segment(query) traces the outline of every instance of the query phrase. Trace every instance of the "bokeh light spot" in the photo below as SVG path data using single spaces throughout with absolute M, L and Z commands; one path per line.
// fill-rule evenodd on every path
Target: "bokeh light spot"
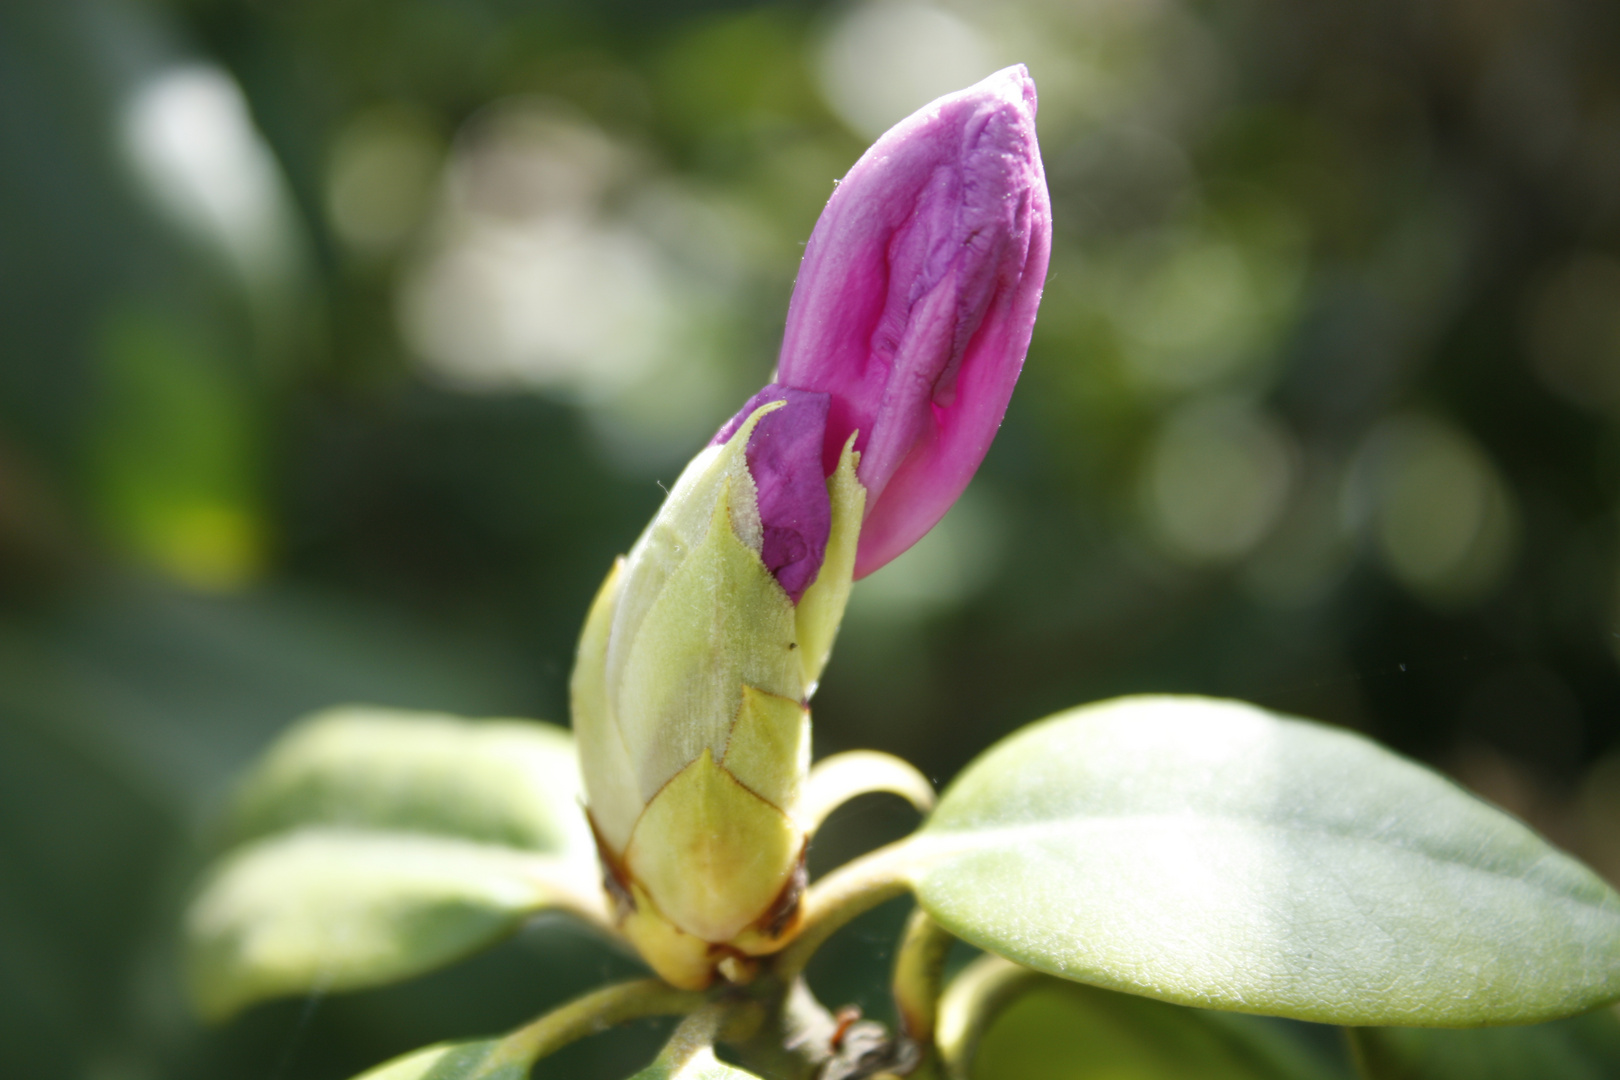
M 1453 603 L 1477 601 L 1490 594 L 1507 571 L 1517 540 L 1517 513 L 1512 494 L 1483 449 L 1457 427 L 1434 417 L 1411 415 L 1391 419 L 1373 430 L 1358 453 L 1347 492 L 1347 510 L 1371 527 L 1378 552 L 1392 575 L 1413 591 L 1435 601 Z
M 335 232 L 351 247 L 368 254 L 385 254 L 399 245 L 424 218 L 436 187 L 443 152 L 436 131 L 422 116 L 400 109 L 385 109 L 363 113 L 343 128 L 334 144 L 327 178 L 326 207 Z
M 1241 238 L 1237 241 L 1194 233 L 1177 236 L 1171 246 L 1144 269 L 1122 272 L 1115 315 L 1121 338 L 1123 362 L 1134 383 L 1151 390 L 1176 392 L 1213 386 L 1245 372 L 1269 356 L 1277 331 L 1287 323 L 1300 288 L 1296 253 L 1286 247 L 1273 251 L 1264 238 Z
M 240 88 L 228 74 L 212 65 L 190 64 L 166 69 L 140 85 L 126 103 L 122 124 L 123 148 L 131 166 L 152 201 L 180 227 L 221 249 L 248 277 L 283 273 L 289 260 L 290 210 L 275 161 L 255 128 Z
M 982 31 L 953 13 L 926 4 L 877 0 L 850 9 L 834 24 L 821 43 L 816 66 L 820 92 L 835 114 L 856 132 L 873 139 L 896 122 L 940 95 L 971 85 L 992 73 L 998 65 L 996 52 Z
M 1536 373 L 1551 390 L 1575 404 L 1597 411 L 1613 410 L 1620 406 L 1620 261 L 1604 255 L 1580 254 L 1561 267 L 1538 288 L 1526 312 L 1525 335 Z
M 1142 476 L 1142 495 L 1149 523 L 1170 553 L 1192 563 L 1228 561 L 1246 553 L 1264 538 L 1285 506 L 1293 470 L 1293 444 L 1278 423 L 1243 402 L 1220 398 L 1193 402 L 1177 410 L 1164 424 L 1151 447 Z
M 910 549 L 866 579 L 851 594 L 849 617 L 858 622 L 902 623 L 956 607 L 972 597 L 992 581 L 1001 564 L 1004 537 L 996 515 L 983 493 L 970 486 L 944 519 Z

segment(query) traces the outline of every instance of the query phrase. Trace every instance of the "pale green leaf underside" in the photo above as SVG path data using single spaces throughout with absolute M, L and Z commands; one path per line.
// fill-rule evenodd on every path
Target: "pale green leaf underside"
M 1326 1080 L 1349 1075 L 1318 1059 L 1270 1026 L 1281 1022 L 1192 1009 L 1052 979 L 1022 995 L 991 1025 L 979 1046 L 971 1072 L 973 1080 L 1185 1080 Z
M 1190 697 L 1135 697 L 1074 710 L 1025 729 L 982 755 L 950 788 L 916 842 L 912 878 L 923 907 L 951 932 L 994 953 L 1073 980 L 1191 1005 L 1350 1024 L 1467 1026 L 1557 1018 L 1620 996 L 1620 895 L 1520 824 L 1438 776 L 1349 732 L 1278 717 L 1245 704 Z
M 590 859 L 595 849 L 583 815 L 573 739 L 567 731 L 549 724 L 519 720 L 470 721 L 448 716 L 360 706 L 330 709 L 303 721 L 278 740 L 242 782 L 231 817 L 231 838 L 237 842 L 308 825 L 335 825 L 430 833 Z
M 410 1053 L 368 1071 L 354 1080 L 525 1080 L 530 1074 L 530 1064 L 526 1061 L 507 1060 L 498 1055 L 501 1040 L 480 1040 L 433 1045 Z
M 666 1060 L 662 1058 L 634 1075 L 630 1080 L 761 1080 L 755 1074 L 719 1061 L 710 1050 L 704 1049 L 682 1057 L 678 1060 Z
M 514 930 L 529 915 L 558 901 L 555 885 L 580 872 L 578 864 L 535 853 L 443 837 L 333 829 L 305 829 L 243 846 L 218 864 L 188 912 L 186 929 L 188 974 L 194 999 L 202 1014 L 218 1018 L 263 998 L 375 986 L 425 972 L 491 943 Z

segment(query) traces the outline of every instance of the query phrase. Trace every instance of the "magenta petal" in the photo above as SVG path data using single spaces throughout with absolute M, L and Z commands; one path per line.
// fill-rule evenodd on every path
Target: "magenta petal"
M 822 467 L 822 449 L 826 434 L 830 395 L 786 388 L 772 383 L 756 394 L 716 436 L 712 444 L 725 443 L 754 411 L 769 402 L 784 401 L 788 404 L 763 416 L 754 429 L 744 453 L 755 485 L 762 528 L 761 559 L 796 604 L 820 571 L 830 534 L 831 504 Z
M 1035 131 L 1035 87 L 1023 66 L 1015 66 L 928 106 L 890 130 L 862 156 L 833 194 L 807 246 L 790 308 L 777 377 L 782 385 L 832 394 L 822 465 L 829 474 L 850 431 L 859 430 L 860 480 L 869 492 L 855 572 L 859 578 L 913 545 L 949 509 L 982 461 L 1007 406 L 1029 343 L 1050 251 L 1050 206 Z

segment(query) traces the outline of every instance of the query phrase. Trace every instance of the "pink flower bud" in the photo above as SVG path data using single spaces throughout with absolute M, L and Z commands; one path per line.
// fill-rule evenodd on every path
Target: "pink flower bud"
M 1022 64 L 934 102 L 893 127 L 864 154 L 833 193 L 808 242 L 789 310 L 776 381 L 783 387 L 827 393 L 831 400 L 822 446 L 823 474 L 831 474 L 848 434 L 858 430 L 859 479 L 868 493 L 854 576 L 865 576 L 907 549 L 945 515 L 981 463 L 1003 416 L 1028 347 L 1048 263 L 1051 227 L 1050 204 L 1035 132 L 1036 88 Z
M 817 576 L 827 541 L 829 512 L 825 485 L 851 432 L 858 432 L 859 478 L 868 493 L 855 566 L 857 578 L 878 568 L 913 544 L 944 515 L 976 471 L 1002 418 L 1028 347 L 1050 252 L 1050 207 L 1035 135 L 1035 86 L 1021 64 L 931 104 L 891 129 L 868 150 L 836 189 L 809 240 L 789 310 L 777 380 L 753 397 L 713 440 L 720 445 L 763 403 L 788 402 L 757 424 L 746 452 L 764 530 L 763 560 L 795 603 Z

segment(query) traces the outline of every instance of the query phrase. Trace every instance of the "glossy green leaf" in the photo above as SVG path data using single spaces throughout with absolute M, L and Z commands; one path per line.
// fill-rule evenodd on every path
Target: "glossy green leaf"
M 1566 1016 L 1620 996 L 1620 898 L 1581 864 L 1553 849 L 1527 828 L 1435 774 L 1349 732 L 1275 716 L 1246 704 L 1188 697 L 1135 697 L 1070 711 L 1019 732 L 980 757 L 950 788 L 916 842 L 910 874 L 922 905 L 943 927 L 974 944 L 1034 968 L 1100 986 L 1191 1005 L 1341 1023 L 1465 1026 Z
M 434 833 L 534 850 L 594 857 L 594 846 L 582 812 L 573 736 L 559 727 L 531 721 L 509 720 L 470 721 L 444 715 L 352 706 L 324 711 L 302 722 L 277 741 L 243 781 L 233 812 L 231 834 L 236 842 L 306 825 L 338 825 Z
M 530 1071 L 530 1062 L 511 1060 L 499 1055 L 500 1040 L 479 1040 L 439 1044 L 411 1052 L 368 1071 L 354 1080 L 525 1080 Z
M 489 944 L 517 928 L 531 913 L 564 900 L 570 889 L 596 890 L 596 883 L 578 864 L 514 849 L 442 837 L 332 829 L 304 829 L 244 846 L 220 862 L 187 915 L 188 974 L 194 999 L 203 1015 L 220 1018 L 252 1002 L 272 997 L 377 985 L 424 972 Z
M 978 1047 L 970 1075 L 976 1080 L 1219 1080 L 1327 1080 L 1350 1077 L 1347 1067 L 1323 1059 L 1280 1030 L 1284 1022 L 1183 1007 L 1053 979 L 1045 979 L 1012 1003 L 989 1027 Z
M 1607 1080 L 1620 1075 L 1620 1021 L 1611 1007 L 1581 1016 L 1543 1024 L 1460 1031 L 1408 1028 L 1353 1028 L 1352 1039 L 1367 1080 Z

